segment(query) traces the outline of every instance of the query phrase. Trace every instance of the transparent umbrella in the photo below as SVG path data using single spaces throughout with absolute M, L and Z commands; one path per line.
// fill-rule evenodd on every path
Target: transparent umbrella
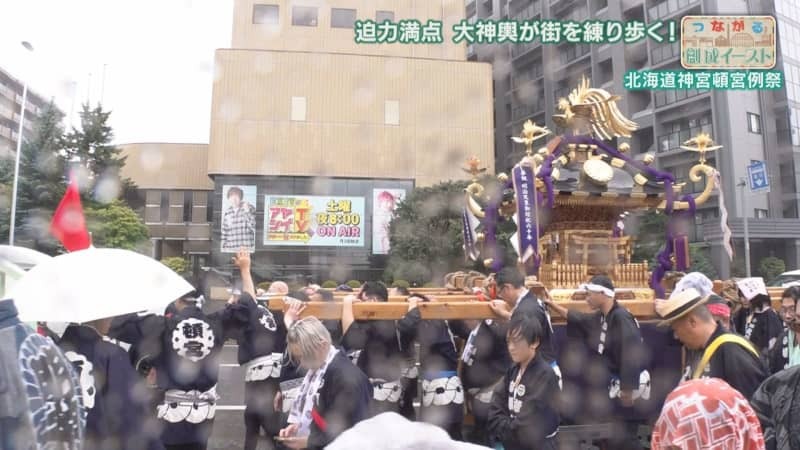
M 14 299 L 21 319 L 27 321 L 42 321 L 83 322 L 148 310 L 163 310 L 171 302 L 194 289 L 192 285 L 163 264 L 149 257 L 128 250 L 91 248 L 86 250 L 60 255 L 37 265 L 15 284 L 8 297 Z

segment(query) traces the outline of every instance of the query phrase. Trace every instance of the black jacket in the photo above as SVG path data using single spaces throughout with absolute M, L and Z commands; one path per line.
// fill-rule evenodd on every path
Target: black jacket
M 343 337 L 342 342 L 344 348 L 348 351 L 361 350 L 357 363 L 358 367 L 371 379 L 381 379 L 387 381 L 399 380 L 401 376 L 401 371 L 404 364 L 404 357 L 401 351 L 399 334 L 396 327 L 395 321 L 385 320 L 376 320 L 374 321 L 357 321 L 353 323 Z
M 761 423 L 767 450 L 796 450 L 800 448 L 800 367 L 792 367 L 768 378 L 758 389 L 753 396 L 751 404 L 758 416 Z
M 458 356 L 447 323 L 443 320 L 421 320 L 419 308 L 414 308 L 406 314 L 404 318 L 398 321 L 397 326 L 402 338 L 406 343 L 403 347 L 413 348 L 413 342 L 417 341 L 420 346 L 419 360 L 423 375 L 443 371 L 453 371 L 457 369 Z
M 759 352 L 765 354 L 773 348 L 777 343 L 778 338 L 783 331 L 783 323 L 779 316 L 772 308 L 769 308 L 762 312 L 754 314 L 749 327 L 747 324 L 747 318 L 750 310 L 741 309 L 734 315 L 733 320 L 736 332 L 751 341 Z
M 506 372 L 511 363 L 506 342 L 508 323 L 495 320 L 484 320 L 478 325 L 479 329 L 474 337 L 472 354 L 462 356 L 467 361 L 462 366 L 460 375 L 465 389 L 478 388 L 484 388 L 494 385 Z M 472 330 L 463 321 L 454 321 L 449 323 L 454 334 L 468 341 Z
M 736 343 L 724 343 L 714 353 L 700 378 L 720 378 L 737 390 L 746 398 L 750 399 L 758 387 L 767 377 L 767 371 L 760 357 L 755 355 L 747 349 Z M 717 337 L 728 333 L 718 325 L 716 330 L 701 351 L 692 352 L 684 373 L 684 380 L 691 378 L 702 357 L 705 348 L 713 342 Z
M 308 448 L 313 450 L 322 449 L 342 433 L 367 417 L 369 404 L 372 398 L 372 386 L 366 375 L 357 367 L 340 351 L 336 355 L 329 365 L 323 377 L 322 384 L 317 393 L 316 402 L 312 409 L 312 420 L 308 442 Z
M 597 380 L 601 385 L 605 385 L 613 377 L 620 378 L 620 390 L 634 390 L 640 388 L 640 373 L 647 366 L 648 358 L 647 350 L 643 342 L 639 326 L 632 314 L 626 309 L 615 302 L 605 319 L 607 323 L 605 333 L 606 337 L 602 354 L 599 350 L 604 319 L 601 312 L 589 313 L 582 313 L 570 310 L 567 317 L 567 327 L 574 327 L 587 346 L 591 355 L 600 355 L 607 371 L 607 376 L 605 380 Z
M 519 386 L 512 388 L 511 384 L 515 381 L 520 369 L 519 365 L 515 365 L 509 369 L 494 391 L 490 408 L 488 427 L 489 432 L 504 445 L 505 450 L 556 450 L 554 435 L 558 429 L 560 418 L 557 405 L 560 390 L 555 372 L 543 358 L 537 355 L 524 372 Z
M 147 402 L 143 401 L 135 393 L 145 390 L 141 379 L 132 366 L 127 352 L 117 345 L 106 341 L 95 329 L 86 326 L 72 325 L 66 329 L 59 345 L 75 368 L 82 386 L 83 403 L 88 413 L 86 423 L 86 448 L 101 450 L 159 448 L 160 443 L 155 433 L 148 435 L 144 430 L 147 417 L 152 416 L 152 412 L 146 410 Z

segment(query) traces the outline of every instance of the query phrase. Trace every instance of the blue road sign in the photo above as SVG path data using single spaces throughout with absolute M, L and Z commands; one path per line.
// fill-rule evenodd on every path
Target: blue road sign
M 748 182 L 751 192 L 756 193 L 769 192 L 770 190 L 769 179 L 767 173 L 765 161 L 754 161 L 747 167 L 748 177 Z

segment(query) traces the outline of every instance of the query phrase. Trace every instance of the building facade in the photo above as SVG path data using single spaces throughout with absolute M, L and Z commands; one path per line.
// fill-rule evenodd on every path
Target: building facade
M 183 144 L 145 143 L 120 145 L 121 155 L 127 159 L 120 176 L 132 179 L 137 185 L 136 198 L 125 199 L 142 217 L 149 231 L 152 244 L 152 256 L 157 259 L 172 257 L 183 257 L 190 261 L 194 270 L 208 266 L 211 244 L 211 223 L 213 219 L 213 184 L 207 173 L 208 144 Z
M 196 244 L 184 236 L 179 250 L 176 233 L 203 228 L 195 223 L 194 202 L 191 215 L 184 206 L 191 192 L 192 201 L 206 195 L 208 266 L 228 270 L 234 250 L 242 245 L 253 251 L 254 270 L 258 278 L 271 279 L 308 274 L 319 280 L 378 279 L 386 260 L 386 217 L 399 200 L 415 187 L 466 177 L 461 169 L 469 157 L 477 156 L 490 171 L 494 171 L 494 136 L 491 65 L 466 61 L 466 46 L 450 41 L 451 26 L 464 18 L 464 5 L 459 0 L 415 1 L 338 0 L 324 3 L 308 2 L 303 5 L 283 0 L 235 0 L 231 49 L 216 50 L 209 141 L 204 169 L 191 163 L 192 171 L 205 173 L 207 180 L 193 179 L 191 183 L 170 185 L 168 169 L 152 183 L 141 182 L 134 174 L 147 170 L 142 164 L 125 168 L 145 192 L 144 214 L 163 255 L 176 253 Z M 355 44 L 355 20 L 398 21 L 405 19 L 442 21 L 444 43 L 435 45 Z M 188 158 L 161 146 L 163 161 L 187 162 Z M 156 158 L 140 147 L 127 149 L 146 159 Z M 202 150 L 194 149 L 191 158 L 200 157 Z
M 697 154 L 680 149 L 681 144 L 700 132 L 708 132 L 723 148 L 708 159 L 722 174 L 723 190 L 739 262 L 743 253 L 743 217 L 749 217 L 753 273 L 759 260 L 766 256 L 776 256 L 784 260 L 788 268 L 800 268 L 800 223 L 798 219 L 797 111 L 794 99 L 800 78 L 797 72 L 798 6 L 792 1 L 692 0 L 465 0 L 467 20 L 489 19 L 500 20 L 556 19 L 581 21 L 590 19 L 627 21 L 679 20 L 681 16 L 693 14 L 768 14 L 777 16 L 780 57 L 776 69 L 785 71 L 787 89 L 778 92 L 736 91 L 625 91 L 623 87 L 624 74 L 630 70 L 661 70 L 680 69 L 680 42 L 655 44 L 650 38 L 631 45 L 540 44 L 476 45 L 468 47 L 468 59 L 493 63 L 496 166 L 498 171 L 506 171 L 522 156 L 523 148 L 512 146 L 511 136 L 519 135 L 523 122 L 529 118 L 560 132 L 552 119 L 557 101 L 575 87 L 581 76 L 589 77 L 594 85 L 624 96 L 618 104 L 622 112 L 640 125 L 628 142 L 633 154 L 653 153 L 659 167 L 672 172 L 678 182 L 685 182 L 684 192 L 699 192 L 705 182 L 692 183 L 688 176 L 689 169 L 697 160 Z M 719 199 L 716 195 L 697 212 L 691 240 L 700 246 L 707 247 L 721 277 L 728 277 L 733 272 L 740 274 L 743 267 L 732 267 L 722 247 L 719 220 Z M 746 167 L 752 160 L 767 161 L 772 189 L 770 194 L 748 194 L 746 211 L 742 202 L 743 188 L 738 186 L 746 175 Z
M 23 82 L 14 78 L 11 74 L 0 68 L 0 157 L 12 157 L 16 154 L 19 126 L 22 108 Z M 32 132 L 34 122 L 48 101 L 28 88 L 23 130 L 26 135 Z

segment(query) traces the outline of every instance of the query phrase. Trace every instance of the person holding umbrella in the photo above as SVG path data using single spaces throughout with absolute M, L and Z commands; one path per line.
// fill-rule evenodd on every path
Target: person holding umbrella
M 51 434 L 55 441 L 62 428 L 73 428 L 86 422 L 86 441 L 81 447 L 105 449 L 159 447 L 158 443 L 147 434 L 148 427 L 144 422 L 144 402 L 130 389 L 137 388 L 139 381 L 125 351 L 108 340 L 107 334 L 111 318 L 144 310 L 162 310 L 168 302 L 192 290 L 192 286 L 163 264 L 149 257 L 128 250 L 91 248 L 57 256 L 37 264 L 14 287 L 10 294 L 19 307 L 19 320 L 34 322 L 56 321 L 82 325 L 71 325 L 61 341 L 65 356 L 70 360 L 82 389 L 81 397 L 87 413 L 76 421 L 68 412 L 72 410 L 68 397 L 69 389 L 57 356 L 32 340 L 22 371 L 31 408 L 36 408 L 33 418 L 38 438 Z M 50 428 L 40 422 L 49 421 L 51 416 L 56 421 Z M 31 379 L 42 386 L 38 391 L 31 386 Z M 110 291 L 114 293 L 113 299 L 108 298 Z M 130 287 L 120 291 L 122 284 Z
M 157 402 L 157 417 L 163 428 L 161 438 L 166 450 L 205 450 L 211 433 L 219 397 L 216 391 L 221 351 L 226 338 L 235 336 L 250 325 L 255 310 L 234 302 L 221 311 L 211 314 L 204 314 L 201 303 L 202 297 L 193 292 L 182 296 L 173 303 L 169 317 L 150 315 L 131 317 L 129 321 L 116 323 L 113 337 L 131 343 L 134 348 L 149 348 L 148 357 L 157 390 L 163 392 L 163 398 Z M 243 290 L 251 301 L 255 296 L 255 290 L 250 273 L 248 252 L 242 248 L 233 261 L 242 268 Z

